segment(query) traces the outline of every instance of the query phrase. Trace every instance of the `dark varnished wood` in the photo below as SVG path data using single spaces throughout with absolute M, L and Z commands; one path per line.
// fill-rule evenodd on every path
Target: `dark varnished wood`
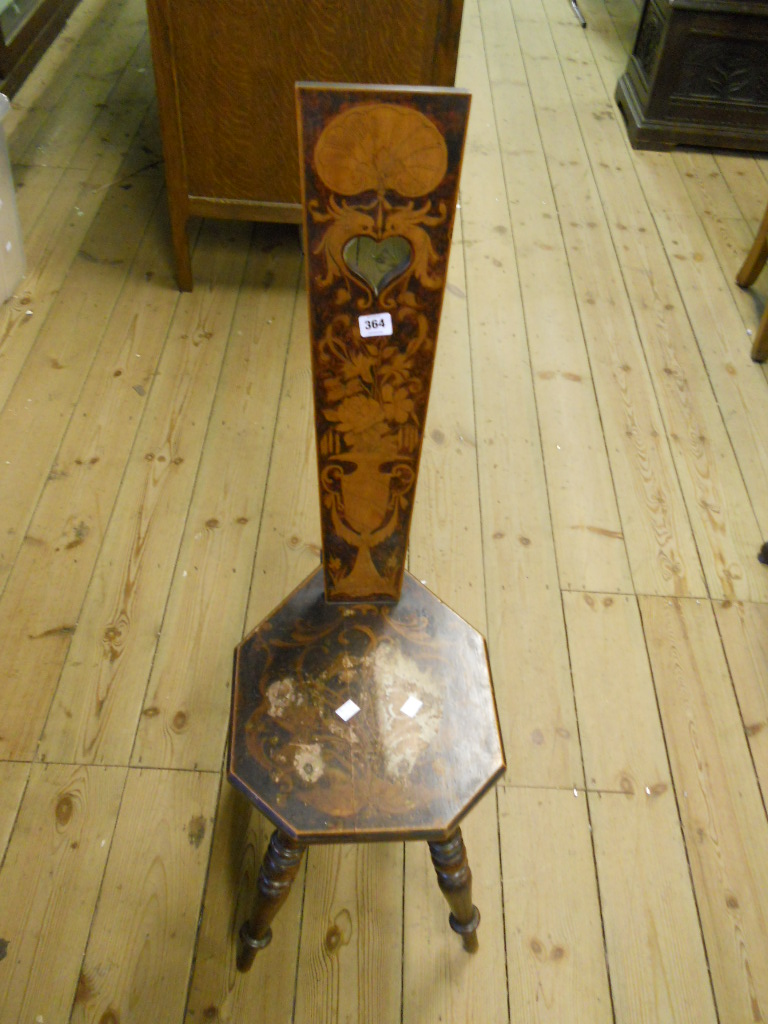
M 239 933 L 240 943 L 237 962 L 238 971 L 248 971 L 257 952 L 268 945 L 272 938 L 271 923 L 276 914 L 287 898 L 291 885 L 297 874 L 306 845 L 276 830 L 272 835 L 259 872 L 256 895 L 250 917 L 242 926 Z
M 441 840 L 505 769 L 484 641 L 480 634 L 406 572 L 401 599 L 396 605 L 368 604 L 340 605 L 324 600 L 322 571 L 316 571 L 242 643 L 236 654 L 230 780 L 283 831 L 304 842 L 417 838 Z M 361 709 L 346 723 L 336 712 L 350 699 Z M 413 718 L 401 710 L 410 696 L 423 702 Z
M 764 0 L 644 0 L 633 50 L 626 68 L 617 85 L 616 99 L 626 119 L 629 138 L 634 148 L 667 149 L 680 145 L 719 147 L 765 151 L 768 147 L 768 80 L 765 75 L 765 55 L 768 42 L 768 3 Z
M 244 970 L 270 938 L 269 924 L 288 891 L 305 843 L 427 839 L 441 888 L 451 908 L 450 922 L 470 952 L 477 948 L 478 913 L 471 900 L 471 876 L 458 822 L 505 769 L 487 652 L 481 635 L 403 569 L 445 280 L 469 102 L 468 95 L 455 90 L 400 90 L 310 84 L 298 86 L 298 99 L 324 566 L 316 570 L 238 646 L 236 650 L 228 777 L 277 827 L 262 866 L 253 914 L 241 933 L 240 966 Z M 392 327 L 368 337 L 364 320 L 388 318 Z
M 298 86 L 299 126 L 303 152 L 302 177 L 318 459 L 327 599 L 331 600 L 395 600 L 400 590 L 446 277 L 470 97 L 467 93 L 424 89 L 390 103 L 386 90 Z M 363 326 L 385 316 L 391 317 L 390 333 L 366 338 Z
M 205 216 L 230 218 L 235 208 L 241 218 L 300 222 L 299 164 L 295 129 L 294 82 L 310 77 L 322 81 L 369 82 L 451 86 L 454 82 L 463 0 L 283 0 L 278 4 L 237 0 L 148 0 L 147 5 L 163 138 L 169 203 L 179 284 L 183 291 L 193 287 L 185 227 L 189 216 L 203 209 Z
M 765 213 L 752 246 L 736 278 L 738 285 L 744 288 L 750 286 L 756 281 L 768 258 L 768 206 Z M 754 360 L 762 362 L 768 359 L 768 305 L 767 303 L 754 337 L 751 355 Z
M 432 861 L 436 871 L 439 885 L 449 905 L 451 912 L 449 918 L 451 928 L 461 936 L 467 952 L 475 953 L 478 949 L 477 930 L 480 919 L 479 910 L 472 904 L 472 876 L 460 828 L 456 830 L 447 840 L 429 842 Z

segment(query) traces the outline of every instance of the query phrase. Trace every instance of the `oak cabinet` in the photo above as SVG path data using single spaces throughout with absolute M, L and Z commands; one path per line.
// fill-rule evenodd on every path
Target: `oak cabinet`
M 464 0 L 279 0 L 147 0 L 178 282 L 182 290 L 192 289 L 192 278 L 186 228 L 190 216 L 300 222 L 299 181 L 294 83 L 303 80 L 412 85 L 453 85 Z

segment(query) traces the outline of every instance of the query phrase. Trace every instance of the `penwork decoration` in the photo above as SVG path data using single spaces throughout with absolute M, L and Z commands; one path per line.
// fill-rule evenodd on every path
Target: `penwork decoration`
M 326 596 L 329 601 L 396 601 L 400 592 L 441 311 L 470 97 L 457 90 L 451 94 L 414 90 L 414 102 L 388 102 L 385 88 L 298 86 L 306 247 Z
M 311 843 L 420 839 L 428 842 L 439 885 L 450 907 L 449 923 L 470 953 L 476 951 L 479 913 L 472 901 L 472 878 L 459 822 L 504 771 L 504 757 L 486 647 L 482 635 L 403 569 L 446 275 L 469 96 L 457 91 L 316 85 L 298 87 L 314 394 L 323 538 L 323 563 L 236 648 L 228 777 L 276 826 L 259 871 L 251 913 L 239 929 L 238 968 L 245 971 L 271 938 L 271 924 L 298 872 L 303 850 Z

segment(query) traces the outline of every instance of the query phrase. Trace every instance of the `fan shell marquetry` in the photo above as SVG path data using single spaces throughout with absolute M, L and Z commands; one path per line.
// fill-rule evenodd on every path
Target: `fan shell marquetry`
M 350 196 L 370 191 L 382 194 L 387 191 L 393 191 L 409 199 L 426 195 L 438 186 L 446 173 L 448 162 L 447 148 L 442 134 L 432 121 L 415 109 L 380 103 L 358 105 L 339 114 L 325 127 L 316 145 L 314 156 L 317 173 L 329 189 L 341 195 Z
M 308 283 L 326 596 L 330 602 L 397 602 L 401 586 L 444 289 L 469 101 L 468 94 L 443 90 L 405 91 L 340 85 L 332 88 L 299 85 L 299 99 Z

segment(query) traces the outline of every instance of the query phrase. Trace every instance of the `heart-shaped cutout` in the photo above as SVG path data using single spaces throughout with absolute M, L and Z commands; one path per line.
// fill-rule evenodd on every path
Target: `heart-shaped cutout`
M 412 260 L 412 249 L 407 239 L 401 236 L 391 236 L 379 241 L 367 235 L 359 235 L 350 239 L 343 248 L 342 253 L 345 264 L 353 274 L 368 284 L 377 296 L 409 267 Z

